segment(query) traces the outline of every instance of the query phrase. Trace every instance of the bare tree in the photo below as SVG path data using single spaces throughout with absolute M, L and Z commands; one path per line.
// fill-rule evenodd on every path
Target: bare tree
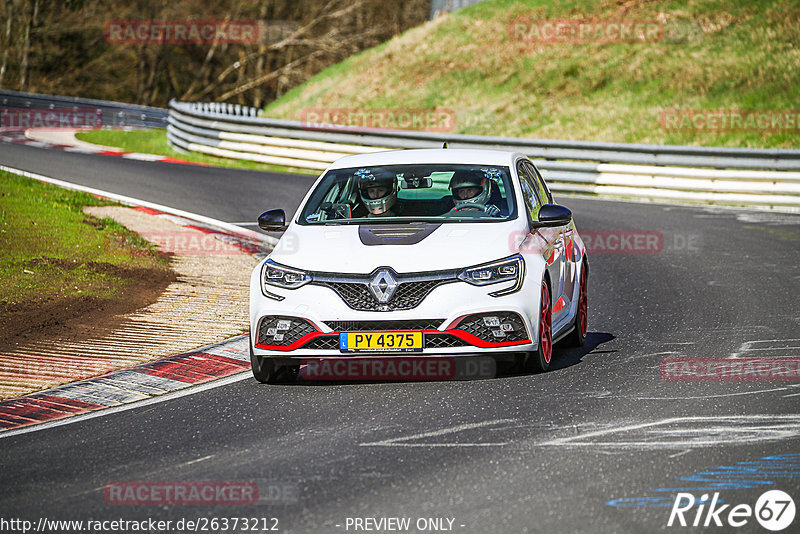
M 164 106 L 171 96 L 187 100 L 228 100 L 260 107 L 332 64 L 356 52 L 383 42 L 399 32 L 426 20 L 429 0 L 223 0 L 212 3 L 201 0 L 128 0 L 124 3 L 104 0 L 0 0 L 0 86 L 10 87 Z M 240 43 L 210 42 L 205 44 L 131 43 L 114 42 L 105 32 L 110 21 L 231 21 L 242 20 L 257 24 L 261 31 L 259 42 Z

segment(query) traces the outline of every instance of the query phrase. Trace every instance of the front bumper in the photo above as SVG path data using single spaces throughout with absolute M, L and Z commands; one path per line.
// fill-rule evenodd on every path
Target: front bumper
M 251 283 L 250 320 L 254 353 L 259 356 L 274 358 L 278 364 L 292 364 L 309 357 L 438 356 L 497 355 L 535 350 L 538 337 L 538 322 L 530 317 L 538 318 L 539 287 L 527 278 L 519 292 L 494 298 L 489 294 L 512 284 L 507 282 L 480 287 L 461 282 L 438 285 L 413 309 L 383 312 L 353 310 L 332 288 L 310 284 L 294 290 L 273 289 L 283 300 L 278 301 L 262 295 L 260 283 L 260 269 L 256 269 Z M 421 331 L 425 337 L 425 348 L 420 352 L 407 353 L 387 352 L 353 353 L 339 351 L 339 333 L 349 331 Z M 533 292 L 528 285 L 535 287 Z

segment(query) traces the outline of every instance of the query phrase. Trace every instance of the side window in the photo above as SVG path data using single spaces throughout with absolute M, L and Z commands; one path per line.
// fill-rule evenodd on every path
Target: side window
M 530 175 L 534 178 L 539 197 L 542 201 L 543 204 L 549 203 L 553 203 L 552 195 L 546 185 L 541 175 L 534 165 L 526 161 L 524 164 Z
M 520 184 L 522 197 L 525 204 L 528 215 L 529 222 L 538 221 L 538 214 L 541 203 L 539 201 L 534 183 L 522 161 L 517 164 L 517 170 L 520 180 Z

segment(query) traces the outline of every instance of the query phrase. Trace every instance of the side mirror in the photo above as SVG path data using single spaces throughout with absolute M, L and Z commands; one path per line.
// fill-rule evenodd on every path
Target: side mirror
M 538 215 L 538 222 L 534 222 L 532 226 L 535 227 L 553 227 L 567 225 L 572 219 L 572 212 L 564 206 L 553 204 L 545 204 L 540 209 Z
M 274 210 L 269 210 L 261 214 L 258 218 L 258 225 L 262 230 L 279 232 L 287 230 L 287 226 L 285 220 L 285 213 L 283 209 L 272 209 Z

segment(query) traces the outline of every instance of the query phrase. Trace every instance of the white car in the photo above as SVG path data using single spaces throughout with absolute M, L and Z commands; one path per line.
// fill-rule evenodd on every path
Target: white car
M 343 157 L 332 164 L 313 185 L 287 226 L 283 209 L 273 209 L 259 216 L 259 226 L 266 231 L 286 231 L 273 252 L 252 271 L 250 295 L 250 343 L 253 375 L 259 382 L 277 382 L 308 366 L 335 362 L 343 379 L 365 378 L 364 368 L 348 364 L 356 362 L 396 359 L 457 361 L 460 356 L 491 356 L 495 361 L 516 362 L 531 371 L 546 371 L 551 363 L 553 343 L 563 339 L 571 345 L 583 346 L 587 325 L 587 256 L 568 208 L 554 204 L 550 191 L 533 163 L 522 154 L 487 150 L 430 149 L 390 151 Z M 416 376 L 437 366 L 405 368 Z

